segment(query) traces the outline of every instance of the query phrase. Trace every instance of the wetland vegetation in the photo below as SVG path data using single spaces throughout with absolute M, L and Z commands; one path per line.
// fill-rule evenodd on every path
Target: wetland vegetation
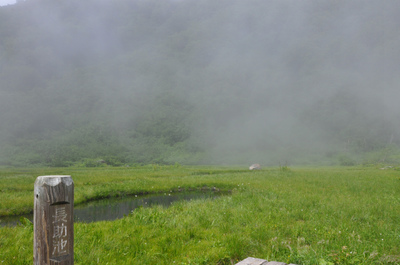
M 139 207 L 123 218 L 113 221 L 103 221 L 91 223 L 75 223 L 75 264 L 231 264 L 250 256 L 299 264 L 400 264 L 400 174 L 396 168 L 381 169 L 377 167 L 284 168 L 271 168 L 255 171 L 245 171 L 238 167 L 197 167 L 152 165 L 148 166 L 125 168 L 112 168 L 4 169 L 0 170 L 1 189 L 0 208 L 2 215 L 7 215 L 31 211 L 33 204 L 33 182 L 38 175 L 69 174 L 74 178 L 76 204 L 105 197 L 119 197 L 131 194 L 144 194 L 183 190 L 210 189 L 231 190 L 231 195 L 217 198 L 175 202 L 169 207 L 157 206 L 146 208 Z M 25 222 L 22 226 L 0 228 L 0 264 L 32 264 L 33 230 L 30 222 Z

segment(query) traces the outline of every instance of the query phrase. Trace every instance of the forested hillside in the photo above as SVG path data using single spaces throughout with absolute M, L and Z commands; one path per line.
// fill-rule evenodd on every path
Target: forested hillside
M 110 165 L 141 163 L 224 164 L 244 164 L 256 162 L 266 165 L 289 164 L 319 164 L 396 163 L 400 161 L 400 87 L 400 2 L 394 0 L 382 1 L 367 1 L 211 0 L 60 0 L 25 0 L 13 5 L 0 7 L 0 164 L 16 166 L 38 165 L 65 166 L 76 164 L 96 166 L 101 159 Z

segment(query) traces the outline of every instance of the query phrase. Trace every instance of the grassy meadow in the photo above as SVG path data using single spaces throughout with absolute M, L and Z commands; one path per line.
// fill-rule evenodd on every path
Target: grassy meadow
M 229 190 L 232 194 L 214 199 L 205 199 L 177 202 L 167 208 L 160 206 L 136 209 L 130 215 L 118 220 L 92 223 L 75 223 L 75 264 L 233 264 L 249 256 L 289 263 L 326 265 L 339 264 L 400 264 L 400 172 L 394 168 L 381 169 L 373 167 L 301 168 L 266 168 L 255 172 L 237 167 L 198 167 L 149 165 L 141 167 L 119 168 L 108 167 L 100 168 L 58 168 L 0 169 L 0 216 L 31 212 L 33 208 L 33 188 L 36 177 L 42 175 L 71 175 L 75 185 L 75 205 L 100 198 L 215 187 L 222 190 Z M 30 223 L 13 227 L 0 227 L 0 264 L 33 264 L 33 227 Z

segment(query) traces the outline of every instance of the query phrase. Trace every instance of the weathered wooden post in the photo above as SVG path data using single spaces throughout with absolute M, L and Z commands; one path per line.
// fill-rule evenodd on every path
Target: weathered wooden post
M 73 250 L 74 242 L 73 219 L 74 191 L 74 184 L 71 176 L 59 176 L 40 176 L 36 179 L 34 189 L 34 265 L 72 265 L 74 262 L 74 254 Z

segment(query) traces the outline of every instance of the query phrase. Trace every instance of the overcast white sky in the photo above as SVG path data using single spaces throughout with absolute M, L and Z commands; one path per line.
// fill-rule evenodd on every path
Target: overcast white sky
M 0 6 L 9 5 L 7 4 L 12 4 L 16 3 L 16 0 L 0 0 Z

